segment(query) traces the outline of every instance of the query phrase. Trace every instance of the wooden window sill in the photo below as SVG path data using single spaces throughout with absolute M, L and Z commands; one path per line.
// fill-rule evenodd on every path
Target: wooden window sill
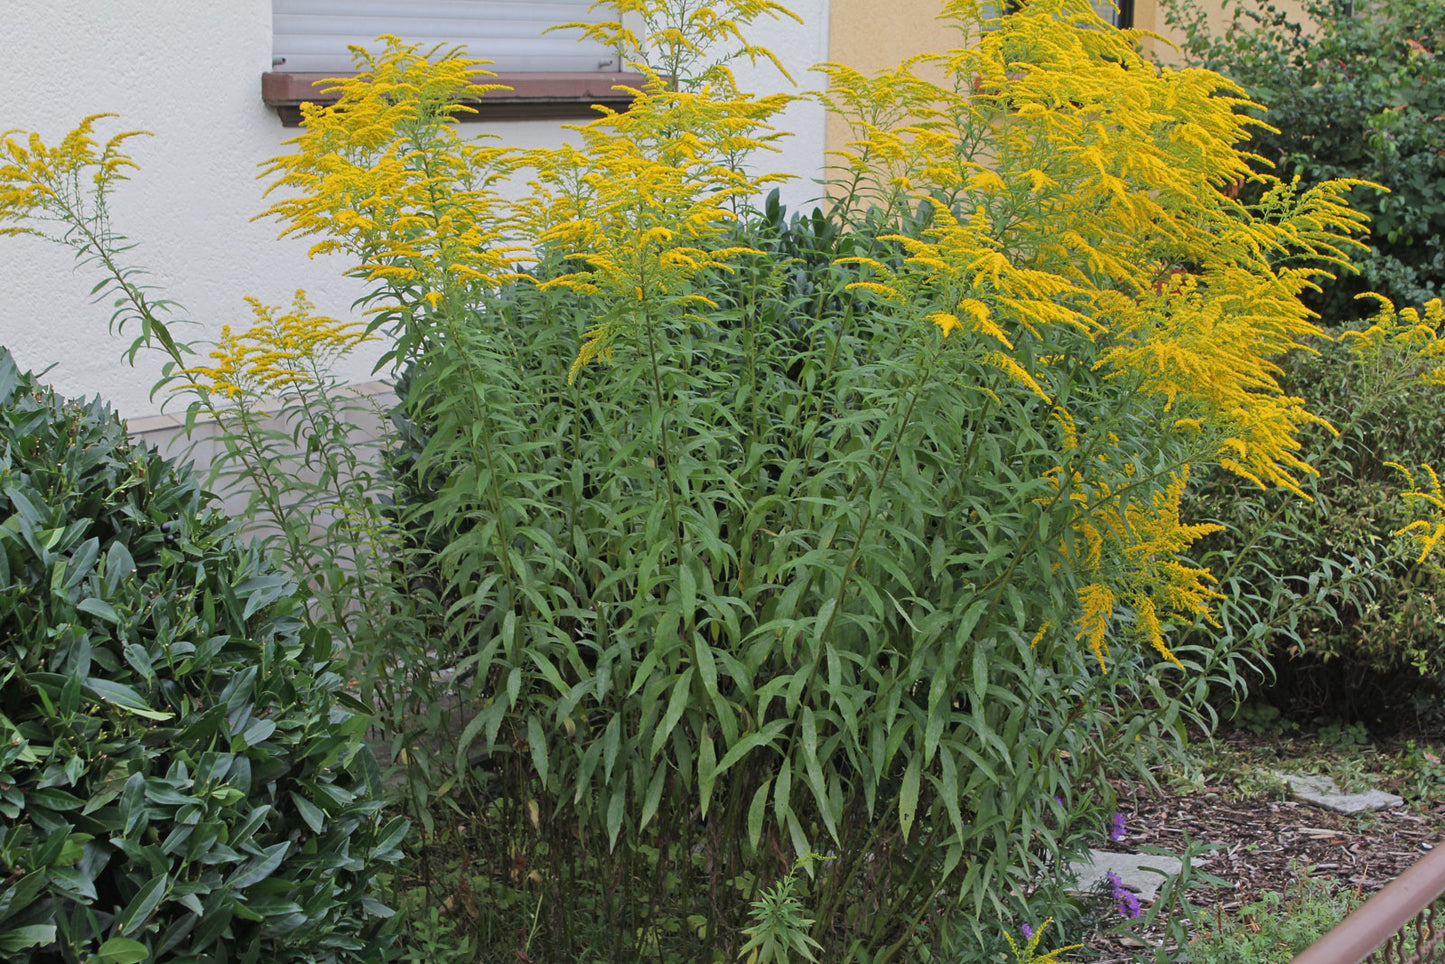
M 644 86 L 645 78 L 638 73 L 615 72 L 569 73 L 565 72 L 506 73 L 480 79 L 486 83 L 503 84 L 513 89 L 487 92 L 480 100 L 467 103 L 477 112 L 460 115 L 461 120 L 493 120 L 589 118 L 597 115 L 592 106 L 599 105 L 622 111 L 630 105 L 634 91 Z M 328 81 L 348 77 L 355 74 L 291 72 L 267 72 L 262 74 L 262 98 L 266 105 L 275 109 L 285 127 L 298 127 L 301 119 L 300 104 L 310 102 L 324 105 L 336 103 L 337 94 L 322 92 Z

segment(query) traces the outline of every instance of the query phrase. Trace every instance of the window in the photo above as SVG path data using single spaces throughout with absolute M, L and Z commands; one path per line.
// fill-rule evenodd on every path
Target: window
M 1134 24 L 1134 0 L 1118 0 L 1117 6 L 1112 0 L 1092 0 L 1092 5 L 1102 18 L 1120 28 L 1131 28 Z
M 490 93 L 476 105 L 481 118 L 587 117 L 595 104 L 624 108 L 631 96 L 615 86 L 640 86 L 642 77 L 624 72 L 615 52 L 596 41 L 577 41 L 575 31 L 546 31 L 558 23 L 599 20 L 587 0 L 291 0 L 273 0 L 273 69 L 262 77 L 263 100 L 277 110 L 287 127 L 299 123 L 301 102 L 327 100 L 314 86 L 318 81 L 351 73 L 350 45 L 374 45 L 375 37 L 387 33 L 424 46 L 465 44 L 471 56 L 494 61 L 498 81 L 514 89 Z

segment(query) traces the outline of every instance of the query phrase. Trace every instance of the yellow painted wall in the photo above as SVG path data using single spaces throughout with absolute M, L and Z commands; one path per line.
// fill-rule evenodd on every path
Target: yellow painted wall
M 953 38 L 936 18 L 941 8 L 939 0 L 831 0 L 830 11 L 828 61 L 849 66 L 866 74 L 895 66 L 906 58 L 927 50 L 941 50 L 953 45 Z M 829 152 L 840 150 L 848 140 L 848 126 L 840 117 L 829 114 L 827 131 L 827 148 Z

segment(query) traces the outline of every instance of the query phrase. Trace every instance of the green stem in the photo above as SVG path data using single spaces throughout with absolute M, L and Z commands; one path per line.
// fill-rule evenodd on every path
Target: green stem
M 488 485 L 497 522 L 497 550 L 508 592 L 508 606 L 515 606 L 517 599 L 515 580 L 510 555 L 511 540 L 510 522 L 500 488 L 498 467 L 494 444 L 494 427 L 490 409 L 480 388 L 480 374 L 466 343 L 465 336 L 455 319 L 455 310 L 449 298 L 442 318 L 448 333 L 448 340 L 463 369 L 465 388 L 475 418 L 482 428 L 483 455 L 488 474 Z M 516 666 L 519 656 L 513 642 L 509 649 L 509 660 Z
M 643 324 L 647 334 L 651 378 L 654 394 L 654 401 L 664 469 L 659 475 L 659 482 L 664 485 L 671 519 L 679 569 L 684 561 L 683 533 L 677 501 L 675 485 L 673 481 L 676 468 L 671 455 L 671 449 L 661 382 L 655 338 L 650 312 L 644 311 Z M 685 614 L 688 625 L 692 620 L 692 614 Z
M 870 499 L 847 562 L 839 579 L 839 586 L 833 600 L 834 604 L 818 636 L 818 643 L 814 650 L 807 680 L 801 692 L 806 695 L 799 702 L 799 712 L 810 704 L 809 700 L 819 675 L 824 653 L 828 646 L 828 634 L 843 605 L 845 595 L 877 506 L 881 498 Z M 906 434 L 914 410 L 923 388 L 929 381 L 936 356 L 929 358 L 927 366 L 915 381 L 907 406 L 894 437 L 875 488 L 881 493 L 889 475 L 902 439 Z M 789 741 L 783 759 L 791 759 L 801 732 L 801 719 L 795 719 L 789 733 Z M 817 576 L 816 568 L 809 580 L 809 589 Z

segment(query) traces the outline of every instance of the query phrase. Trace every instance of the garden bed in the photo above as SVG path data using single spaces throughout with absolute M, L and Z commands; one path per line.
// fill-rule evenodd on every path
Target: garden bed
M 1126 839 L 1103 846 L 1131 852 L 1154 847 L 1179 855 L 1191 841 L 1217 845 L 1193 864 L 1199 870 L 1224 882 L 1209 887 L 1202 883 L 1188 891 L 1188 901 L 1202 911 L 1195 939 L 1236 927 L 1256 934 L 1260 927 L 1252 907 L 1271 895 L 1317 902 L 1329 891 L 1355 906 L 1401 874 L 1445 838 L 1445 776 L 1429 746 L 1439 747 L 1445 733 L 1418 742 L 1426 748 L 1378 746 L 1331 748 L 1310 740 L 1229 730 L 1219 738 L 1212 756 L 1198 774 L 1160 772 L 1158 790 L 1127 783 L 1116 784 L 1120 809 L 1129 819 Z M 1291 799 L 1269 771 L 1286 768 L 1327 771 L 1347 786 L 1388 789 L 1406 798 L 1405 807 L 1357 815 L 1341 814 Z M 1116 920 L 1101 920 L 1099 932 L 1088 940 L 1089 956 L 1102 964 L 1123 964 L 1153 957 L 1136 938 L 1111 927 Z M 1164 915 L 1139 936 L 1154 942 L 1165 940 Z

